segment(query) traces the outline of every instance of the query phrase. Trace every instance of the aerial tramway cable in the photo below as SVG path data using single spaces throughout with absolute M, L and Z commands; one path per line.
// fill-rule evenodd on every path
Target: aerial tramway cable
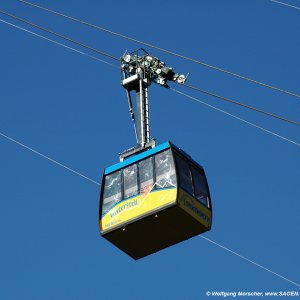
M 296 93 L 265 83 L 242 75 L 204 62 L 200 60 L 195 59 L 166 49 L 134 38 L 128 36 L 108 29 L 85 21 L 53 10 L 33 3 L 28 1 L 22 0 L 16 0 L 22 3 L 51 13 L 65 18 L 88 26 L 96 29 L 128 40 L 137 43 L 172 55 L 203 66 L 235 77 L 270 89 L 292 96 L 300 99 L 300 95 Z

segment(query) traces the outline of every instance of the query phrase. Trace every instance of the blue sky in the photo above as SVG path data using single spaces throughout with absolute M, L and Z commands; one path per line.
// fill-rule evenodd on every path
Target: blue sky
M 0 237 L 0 299 L 205 299 L 207 291 L 300 291 L 298 287 L 235 256 L 199 237 L 194 238 L 138 261 L 132 259 L 100 237 L 98 226 L 99 186 L 72 173 L 1 137 L 0 142 Z M 152 136 L 160 142 L 171 140 L 206 168 L 213 204 L 213 229 L 204 236 L 300 284 L 299 268 L 300 236 L 299 219 L 300 201 L 300 168 L 299 147 L 161 87 L 152 85 L 150 96 Z M 126 94 L 120 85 L 120 72 L 114 68 L 11 27 L 0 22 L 1 50 L 0 131 L 100 183 L 103 168 L 118 162 L 118 153 L 134 145 L 135 138 L 127 106 Z M 94 0 L 60 1 L 39 0 L 39 4 L 107 28 L 260 81 L 292 91 L 299 94 L 300 11 L 265 0 L 239 1 L 200 0 L 126 3 L 122 1 L 99 2 Z M 188 83 L 262 109 L 299 121 L 299 99 L 252 84 L 146 47 L 148 52 L 160 58 L 180 73 L 190 73 Z M 35 9 L 14 1 L 4 1 L 1 8 L 118 57 L 126 51 L 138 49 L 139 45 Z M 300 139 L 299 128 L 243 109 L 174 84 L 177 89 L 299 143 Z M 21 26 L 25 26 L 4 16 L 0 16 L 4 20 Z M 299 1 L 288 0 L 290 4 L 299 6 Z

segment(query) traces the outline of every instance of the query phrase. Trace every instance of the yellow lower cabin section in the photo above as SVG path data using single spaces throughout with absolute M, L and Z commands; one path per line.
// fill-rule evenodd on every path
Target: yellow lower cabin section
M 175 187 L 170 189 L 158 190 L 150 192 L 144 195 L 130 198 L 119 203 L 107 212 L 102 218 L 100 222 L 101 235 L 120 249 L 129 255 L 134 259 L 139 259 L 197 235 L 210 230 L 212 214 L 210 209 L 206 207 L 196 199 L 181 189 Z
M 137 218 L 140 218 L 160 208 L 165 206 L 176 202 L 177 194 L 177 187 L 169 188 L 168 189 L 156 190 L 134 197 L 128 199 L 121 202 L 116 205 L 105 214 L 100 221 L 100 230 L 105 231 L 119 226 Z

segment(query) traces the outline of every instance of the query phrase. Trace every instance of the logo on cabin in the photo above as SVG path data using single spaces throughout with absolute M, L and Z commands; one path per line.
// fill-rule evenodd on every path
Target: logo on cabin
M 194 203 L 195 201 L 186 195 L 183 195 L 180 199 L 180 201 L 187 209 L 195 214 L 204 221 L 208 224 L 210 224 L 211 220 L 210 219 L 201 209 L 199 204 L 198 203 Z
M 115 210 L 110 213 L 110 217 L 112 218 L 119 214 L 120 213 L 130 208 L 138 205 L 138 200 L 136 199 L 132 201 L 130 201 L 120 206 Z

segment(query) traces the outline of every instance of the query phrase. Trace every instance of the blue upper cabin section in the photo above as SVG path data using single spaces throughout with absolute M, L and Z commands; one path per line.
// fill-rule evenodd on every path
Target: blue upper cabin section
M 155 147 L 145 151 L 136 155 L 134 155 L 128 158 L 123 161 L 106 168 L 103 175 L 107 175 L 113 172 L 123 168 L 134 163 L 160 152 L 169 148 L 173 148 L 175 149 L 183 155 L 190 161 L 200 168 L 204 168 L 196 162 L 185 152 L 181 149 L 177 147 L 173 144 L 168 141 Z
M 107 168 L 105 170 L 104 174 L 106 175 L 111 173 L 115 171 L 123 168 L 129 165 L 146 158 L 159 152 L 167 149 L 171 147 L 171 146 L 170 142 L 166 142 L 162 144 L 150 149 L 136 155 L 134 155 L 126 159 L 122 162 L 118 163 Z

